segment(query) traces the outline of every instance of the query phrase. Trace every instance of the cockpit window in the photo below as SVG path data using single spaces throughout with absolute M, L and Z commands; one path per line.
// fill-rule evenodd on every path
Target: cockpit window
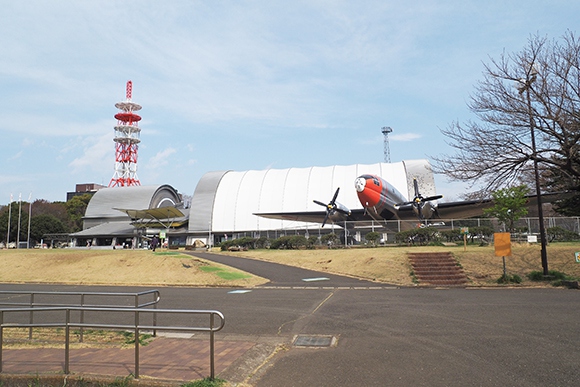
M 376 186 L 380 186 L 379 180 L 375 177 L 373 177 L 373 182 Z

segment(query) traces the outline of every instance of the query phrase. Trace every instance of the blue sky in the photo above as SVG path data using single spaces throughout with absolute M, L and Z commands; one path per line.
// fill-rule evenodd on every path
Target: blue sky
M 200 177 L 208 171 L 299 167 L 377 163 L 383 161 L 383 125 L 394 128 L 390 138 L 391 160 L 418 159 L 452 152 L 440 131 L 454 121 L 473 118 L 465 105 L 483 71 L 483 61 L 523 49 L 532 33 L 557 39 L 568 29 L 577 32 L 579 1 L 450 1 L 338 1 L 311 0 L 277 1 L 184 1 L 126 0 L 122 1 L 0 0 L 0 199 L 0 203 L 8 203 L 11 196 L 63 202 L 78 182 L 108 185 L 114 171 L 114 104 L 125 99 L 125 82 L 133 81 L 133 100 L 142 105 L 141 138 L 137 173 L 142 185 L 168 184 L 191 196 Z M 437 176 L 438 192 L 457 200 L 464 187 Z

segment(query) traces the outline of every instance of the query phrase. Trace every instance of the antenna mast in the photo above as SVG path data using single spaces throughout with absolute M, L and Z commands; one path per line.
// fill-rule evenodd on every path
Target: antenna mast
M 384 162 L 387 163 L 391 163 L 390 152 L 388 135 L 394 130 L 390 127 L 382 127 L 382 133 L 384 136 Z
M 114 116 L 118 121 L 114 128 L 115 134 L 114 138 L 116 155 L 115 160 L 115 171 L 108 187 L 123 186 L 139 186 L 140 182 L 137 176 L 137 167 L 138 145 L 140 142 L 140 129 L 137 124 L 142 118 L 133 112 L 142 109 L 141 105 L 131 101 L 132 97 L 132 81 L 128 80 L 126 87 L 126 100 L 115 104 L 120 111 Z

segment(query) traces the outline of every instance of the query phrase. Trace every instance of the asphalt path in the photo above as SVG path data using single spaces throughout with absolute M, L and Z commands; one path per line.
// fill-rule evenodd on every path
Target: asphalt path
M 187 254 L 236 268 L 270 280 L 265 286 L 284 287 L 320 286 L 329 287 L 367 287 L 384 286 L 384 284 L 379 284 L 371 281 L 363 280 L 346 276 L 324 273 L 282 264 L 234 256 L 201 252 L 186 252 Z
M 577 386 L 580 378 L 580 294 L 578 290 L 544 288 L 450 289 L 380 287 L 344 287 L 339 285 L 328 287 L 301 287 L 303 274 L 290 275 L 289 267 L 257 261 L 259 268 L 247 271 L 262 275 L 272 269 L 273 283 L 281 287 L 259 287 L 251 289 L 213 288 L 161 288 L 160 308 L 203 309 L 218 309 L 226 315 L 226 325 L 216 338 L 237 337 L 258 342 L 264 337 L 272 344 L 261 359 L 242 359 L 237 365 L 239 372 L 228 370 L 221 377 L 234 382 L 246 382 L 255 387 L 321 386 Z M 14 285 L 0 284 L 0 290 L 123 291 L 131 292 L 146 290 L 142 288 L 30 285 Z M 315 348 L 295 346 L 295 337 L 333 338 L 333 346 Z M 327 275 L 315 272 L 315 278 Z

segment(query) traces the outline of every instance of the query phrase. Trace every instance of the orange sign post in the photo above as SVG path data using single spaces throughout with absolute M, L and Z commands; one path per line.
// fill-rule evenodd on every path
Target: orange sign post
M 506 269 L 505 256 L 511 256 L 511 233 L 494 233 L 494 238 L 495 256 L 502 256 L 503 264 L 503 272 L 504 278 L 507 277 Z

